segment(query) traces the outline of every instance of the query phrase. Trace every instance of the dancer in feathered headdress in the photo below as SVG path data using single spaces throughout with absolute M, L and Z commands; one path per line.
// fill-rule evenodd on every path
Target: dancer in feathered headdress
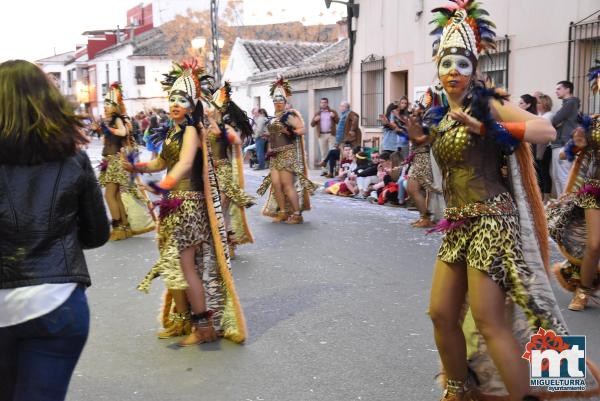
M 248 138 L 252 137 L 252 128 L 246 113 L 237 106 L 231 98 L 231 88 L 230 83 L 226 81 L 213 95 L 207 111 L 207 136 L 214 161 L 217 175 L 228 234 L 230 254 L 233 258 L 236 245 L 254 242 L 245 214 L 245 209 L 255 204 L 255 199 L 244 191 L 243 157 L 241 145 Z
M 556 133 L 548 120 L 528 113 L 507 102 L 505 94 L 486 88 L 484 83 L 477 80 L 476 71 L 479 55 L 494 47 L 494 25 L 477 2 L 468 0 L 455 0 L 453 5 L 434 9 L 434 54 L 439 78 L 449 103 L 439 115 L 442 119 L 425 129 L 417 119 L 406 120 L 412 140 L 430 143 L 435 157 L 442 171 L 444 194 L 447 206 L 437 230 L 444 233 L 434 272 L 429 311 L 434 325 L 435 338 L 444 370 L 445 385 L 444 400 L 519 400 L 538 391 L 529 387 L 529 369 L 523 357 L 526 344 L 539 328 L 552 330 L 559 335 L 567 334 L 566 325 L 556 304 L 546 271 L 548 264 L 548 233 L 530 150 L 520 142 L 547 143 L 555 138 Z M 595 386 L 582 395 L 598 394 Z M 506 308 L 507 296 L 510 301 L 510 314 Z M 466 293 L 470 308 L 464 308 Z M 568 397 L 574 394 L 566 392 L 561 394 Z
M 299 224 L 303 222 L 302 211 L 310 210 L 310 201 L 309 197 L 313 192 L 318 187 L 307 178 L 307 171 L 303 137 L 305 130 L 303 120 L 299 112 L 293 109 L 286 110 L 286 106 L 291 93 L 291 87 L 288 81 L 280 77 L 271 85 L 270 92 L 275 108 L 275 117 L 269 121 L 267 126 L 269 138 L 270 172 L 256 192 L 262 196 L 269 190 L 268 198 L 263 210 L 263 214 L 273 218 L 274 222 L 285 222 L 289 224 Z
M 171 119 L 170 128 L 165 137 L 159 157 L 151 162 L 128 165 L 128 169 L 143 173 L 167 170 L 166 176 L 158 183 L 149 183 L 152 190 L 163 198 L 157 203 L 160 209 L 158 235 L 159 259 L 137 288 L 147 293 L 153 279 L 160 275 L 169 291 L 166 297 L 163 318 L 164 329 L 159 334 L 159 338 L 167 338 L 190 334 L 179 342 L 180 347 L 213 341 L 222 336 L 236 342 L 244 342 L 246 335 L 245 321 L 230 272 L 230 263 L 225 226 L 217 180 L 202 124 L 203 118 L 203 107 L 200 98 L 209 94 L 202 91 L 203 71 L 194 65 L 175 65 L 163 83 L 168 93 L 169 110 Z
M 583 311 L 589 300 L 595 297 L 594 293 L 600 289 L 600 228 L 600 115 L 588 116 L 579 117 L 579 127 L 573 132 L 572 137 L 563 150 L 562 156 L 574 162 L 570 174 L 565 193 L 556 203 L 549 205 L 547 211 L 549 220 L 550 234 L 567 260 L 554 265 L 554 271 L 559 282 L 565 289 L 574 293 L 568 309 L 575 311 Z M 597 91 L 597 79 L 600 79 L 600 61 L 597 61 L 598 65 L 590 70 L 590 78 L 592 89 Z
M 116 82 L 109 87 L 104 100 L 104 116 L 103 120 L 96 130 L 103 135 L 104 146 L 102 152 L 103 159 L 100 165 L 99 181 L 105 188 L 105 198 L 108 205 L 112 220 L 111 240 L 120 240 L 152 230 L 154 226 L 150 220 L 144 218 L 144 223 L 134 231 L 131 226 L 126 205 L 123 200 L 131 192 L 137 193 L 137 188 L 131 183 L 129 174 L 125 171 L 121 163 L 120 151 L 123 147 L 131 149 L 136 146 L 132 136 L 132 128 L 130 120 L 126 113 L 121 84 Z M 147 215 L 142 205 L 141 215 Z M 134 207 L 134 202 L 127 204 Z

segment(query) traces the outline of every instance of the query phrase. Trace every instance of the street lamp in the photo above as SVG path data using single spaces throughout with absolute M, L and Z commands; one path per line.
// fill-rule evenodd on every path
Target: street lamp
M 225 44 L 225 40 L 223 38 L 219 38 L 217 42 L 219 49 L 222 49 L 223 48 Z
M 206 38 L 201 36 L 200 37 L 196 37 L 191 40 L 191 44 L 194 49 L 203 49 L 206 43 Z

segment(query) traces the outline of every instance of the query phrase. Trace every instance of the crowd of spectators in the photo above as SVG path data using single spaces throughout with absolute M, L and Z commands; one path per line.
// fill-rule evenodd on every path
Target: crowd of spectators
M 414 154 L 418 150 L 415 144 L 410 143 L 402 117 L 417 112 L 418 108 L 413 108 L 405 96 L 397 101 L 389 104 L 384 114 L 380 115 L 383 131 L 380 149 L 370 149 L 343 142 L 341 152 L 337 140 L 335 147 L 329 151 L 321 163 L 322 167 L 329 166 L 326 174 L 325 191 L 330 194 L 367 200 L 372 203 L 380 205 L 403 206 L 420 210 L 422 217 L 432 209 L 429 203 L 432 196 L 442 194 L 441 185 L 420 185 L 410 177 Z M 538 91 L 523 95 L 516 101 L 522 109 L 550 120 L 557 131 L 557 137 L 554 142 L 542 145 L 531 145 L 536 165 L 540 190 L 545 201 L 559 197 L 564 190 L 571 165 L 569 161 L 560 159 L 559 155 L 577 124 L 580 102 L 573 94 L 573 84 L 568 81 L 559 81 L 556 86 L 556 95 L 562 102 L 561 106 L 554 114 L 551 96 Z M 416 227 L 429 227 L 433 225 L 433 221 L 429 221 Z M 313 123 L 318 122 L 321 113 L 313 117 Z M 331 113 L 331 121 L 339 121 Z M 328 111 L 322 107 L 321 112 Z

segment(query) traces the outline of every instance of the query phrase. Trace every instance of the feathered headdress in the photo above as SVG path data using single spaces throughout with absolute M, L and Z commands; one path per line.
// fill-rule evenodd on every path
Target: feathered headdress
M 212 103 L 218 108 L 222 110 L 226 109 L 229 102 L 231 102 L 231 85 L 229 81 L 225 81 L 222 87 L 215 91 L 212 97 Z
M 119 114 L 126 115 L 126 109 L 123 100 L 123 93 L 121 84 L 119 82 L 115 82 L 110 85 L 109 89 L 106 94 L 104 101 L 113 105 L 117 108 Z
M 480 7 L 481 4 L 473 0 L 451 0 L 454 4 L 433 9 L 433 20 L 429 23 L 437 26 L 430 34 L 437 37 L 433 44 L 433 55 L 438 63 L 446 54 L 454 54 L 467 56 L 476 66 L 479 54 L 488 52 L 496 48 L 495 33 L 492 29 L 496 27 L 494 23 L 488 19 L 489 13 Z
M 277 98 L 281 99 L 282 98 L 286 100 L 292 96 L 291 86 L 288 80 L 284 80 L 280 75 L 277 80 L 271 84 L 270 89 L 270 95 L 274 102 Z
M 191 64 L 185 62 L 181 64 L 173 62 L 172 70 L 162 76 L 166 77 L 161 82 L 163 89 L 169 93 L 169 95 L 177 93 L 186 97 L 194 106 L 201 97 L 209 100 L 212 95 L 213 86 L 214 79 L 206 73 L 197 63 L 195 59 Z
M 596 59 L 595 61 L 596 65 L 590 68 L 588 74 L 588 78 L 591 83 L 591 89 L 593 94 L 599 93 L 600 89 L 600 59 Z

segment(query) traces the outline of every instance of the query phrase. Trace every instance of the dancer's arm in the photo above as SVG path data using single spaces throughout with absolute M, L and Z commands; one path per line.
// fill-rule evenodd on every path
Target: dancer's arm
M 295 110 L 293 110 L 293 113 L 295 118 L 290 117 L 289 116 L 287 121 L 288 125 L 292 127 L 292 132 L 297 135 L 300 136 L 305 135 L 306 131 L 302 118 L 299 113 Z
M 230 125 L 226 124 L 225 126 L 227 134 L 227 138 L 229 143 L 237 145 L 241 145 L 242 143 L 241 139 L 235 130 Z
M 115 122 L 116 128 L 107 128 L 110 130 L 112 134 L 117 136 L 124 137 L 127 135 L 127 129 L 123 122 L 121 118 L 116 118 Z
M 121 159 L 123 166 L 125 170 L 131 173 L 151 173 L 160 171 L 166 169 L 166 163 L 160 156 L 148 162 L 139 162 L 134 165 L 131 164 L 128 159 L 126 150 L 123 147 L 121 150 Z
M 523 141 L 535 144 L 546 144 L 556 139 L 556 131 L 549 120 L 539 116 L 530 113 L 509 102 L 501 102 L 493 98 L 490 104 L 492 115 L 496 118 L 498 122 L 513 123 L 524 123 Z M 503 124 L 512 133 L 510 128 Z
M 200 148 L 201 143 L 199 134 L 194 126 L 187 126 L 184 131 L 182 148 L 181 148 L 179 160 L 158 185 L 163 189 L 170 190 L 176 185 L 176 183 L 189 174 L 192 168 L 194 160 L 196 156 L 198 148 Z

